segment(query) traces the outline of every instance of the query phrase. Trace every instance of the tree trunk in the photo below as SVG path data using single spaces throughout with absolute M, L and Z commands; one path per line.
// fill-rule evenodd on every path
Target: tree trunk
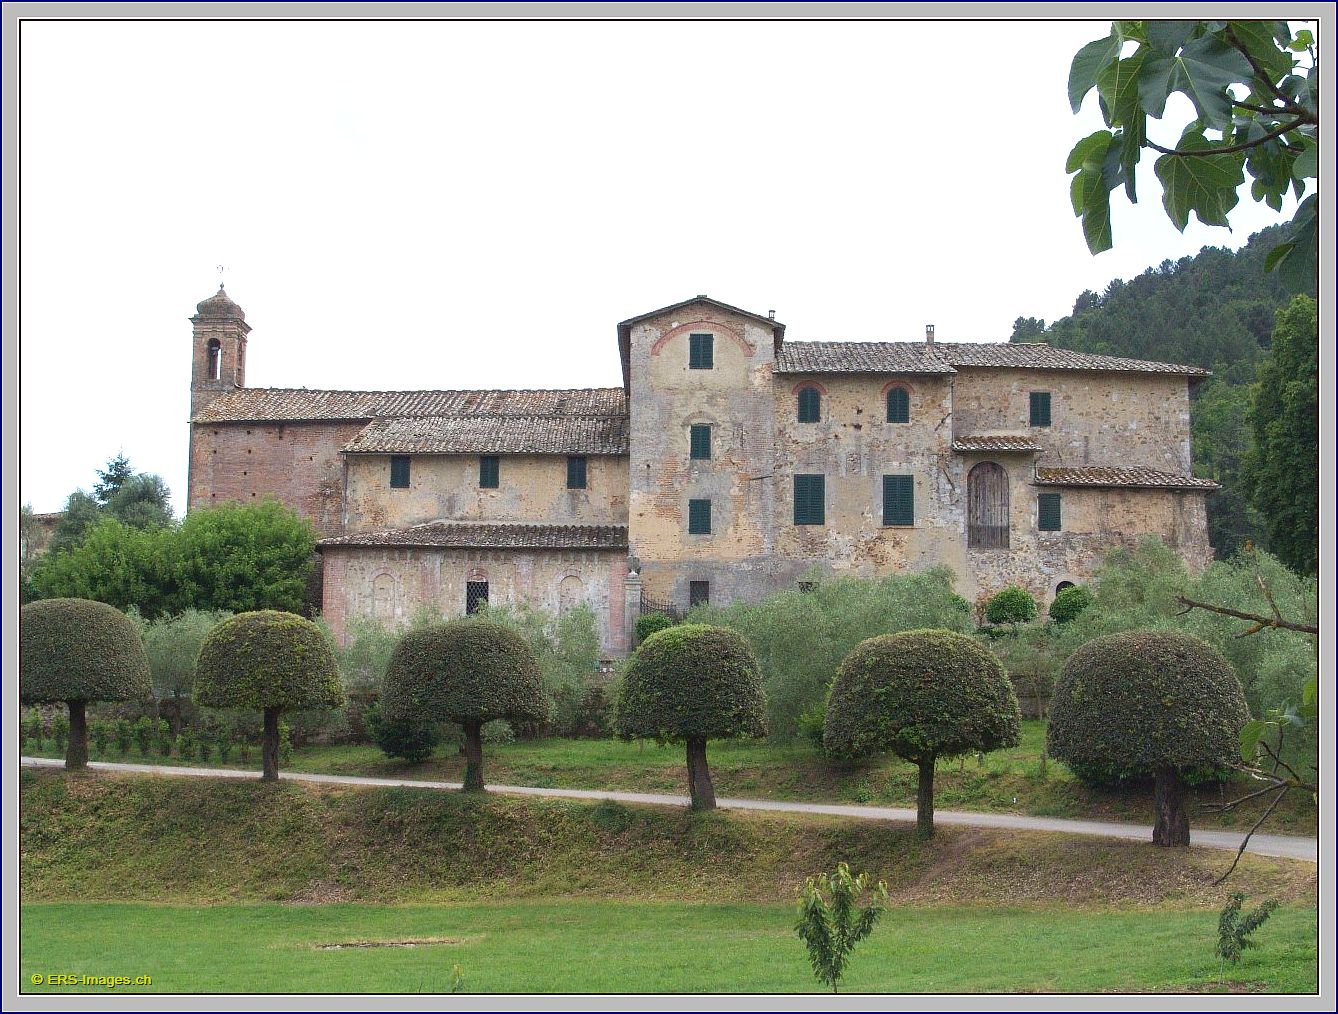
M 1153 833 L 1153 845 L 1167 847 L 1190 845 L 1190 832 L 1187 814 L 1184 803 L 1184 785 L 1177 770 L 1168 768 L 1156 769 L 1154 796 L 1155 822 Z
M 934 784 L 935 758 L 931 757 L 919 762 L 917 797 L 917 833 L 922 837 L 931 837 L 934 832 L 933 816 L 934 812 Z
M 481 730 L 482 723 L 478 721 L 464 722 L 464 750 L 466 762 L 463 784 L 463 790 L 467 792 L 481 792 L 485 789 L 483 780 Z
M 69 735 L 66 756 L 66 770 L 75 771 L 87 769 L 88 755 L 86 710 L 86 702 L 81 700 L 67 701 L 69 713 Z
M 275 708 L 265 708 L 263 714 L 264 724 L 262 746 L 262 781 L 277 781 L 280 739 L 279 728 L 279 710 Z
M 706 740 L 702 738 L 689 738 L 686 742 L 686 748 L 690 801 L 691 809 L 715 809 L 717 804 L 706 756 Z

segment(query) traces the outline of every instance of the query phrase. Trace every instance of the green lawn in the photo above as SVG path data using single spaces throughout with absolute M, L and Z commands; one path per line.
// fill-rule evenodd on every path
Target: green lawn
M 1058 762 L 1040 763 L 1045 733 L 1044 722 L 1025 721 L 1020 746 L 984 756 L 940 762 L 936 779 L 936 803 L 939 807 L 1052 816 L 1152 822 L 1151 789 L 1109 793 L 1084 787 Z M 769 742 L 720 741 L 709 744 L 708 756 L 718 795 L 784 800 L 914 806 L 917 769 L 890 756 L 852 766 L 829 763 L 808 743 L 773 744 Z M 485 746 L 485 777 L 492 783 L 532 786 L 608 789 L 687 794 L 686 773 L 682 747 L 615 740 L 571 740 L 554 738 Z M 444 748 L 422 765 L 389 759 L 373 746 L 314 746 L 296 750 L 286 769 L 306 772 L 459 781 L 463 774 L 463 759 Z M 1267 801 L 1256 801 L 1226 815 L 1207 812 L 1202 805 L 1221 801 L 1247 788 L 1241 785 L 1208 787 L 1191 800 L 1191 823 L 1204 828 L 1235 828 L 1251 826 Z M 1279 833 L 1314 834 L 1317 810 L 1301 793 L 1294 793 L 1273 814 L 1266 829 Z M 138 753 L 97 759 L 147 762 Z M 148 763 L 184 763 L 153 756 Z M 257 758 L 248 767 L 260 769 Z
M 120 987 L 115 991 L 292 992 L 448 992 L 458 963 L 466 992 L 786 992 L 818 989 L 793 928 L 794 909 L 787 904 L 707 904 L 549 900 L 507 904 L 446 906 L 282 905 L 225 905 L 201 908 L 134 904 L 29 904 L 22 909 L 22 977 L 24 991 L 109 991 L 100 987 L 31 986 L 31 975 L 60 971 L 92 975 L 152 976 L 152 987 Z M 1215 990 L 1215 912 L 1200 910 L 1137 910 L 1123 911 L 897 907 L 856 951 L 844 985 L 848 991 L 923 992 Z M 1237 990 L 1312 993 L 1317 975 L 1314 908 L 1288 907 L 1279 911 L 1256 935 L 1260 943 L 1226 974 Z M 408 940 L 434 937 L 443 942 L 412 946 L 322 949 L 322 945 Z

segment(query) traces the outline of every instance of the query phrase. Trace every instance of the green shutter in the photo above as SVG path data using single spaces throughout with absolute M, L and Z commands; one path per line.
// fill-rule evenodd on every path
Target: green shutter
M 711 458 L 711 426 L 703 424 L 693 424 L 690 430 L 690 458 L 697 460 L 707 460 Z
M 587 485 L 586 464 L 586 457 L 574 457 L 567 458 L 567 489 L 585 489 Z
M 887 396 L 887 422 L 892 423 L 910 423 L 910 410 L 909 393 L 906 389 L 898 387 L 890 390 Z
M 883 526 L 910 526 L 914 524 L 914 477 L 909 475 L 884 475 L 883 480 Z
M 694 333 L 689 335 L 690 346 L 689 353 L 689 369 L 713 369 L 713 335 L 705 333 Z
M 1056 493 L 1043 493 L 1038 495 L 1038 529 L 1042 531 L 1061 531 L 1061 495 Z
M 798 421 L 804 423 L 815 423 L 820 421 L 821 411 L 821 399 L 820 392 L 815 387 L 803 387 L 798 394 Z
M 390 487 L 395 488 L 410 488 L 410 460 L 408 456 L 391 456 L 390 461 Z
M 495 456 L 480 456 L 479 461 L 479 488 L 499 488 L 499 458 Z
M 794 480 L 794 525 L 825 525 L 824 475 L 795 475 Z
M 1030 426 L 1047 427 L 1051 425 L 1051 396 L 1049 392 L 1030 392 Z
M 688 530 L 689 534 L 711 534 L 711 501 L 707 499 L 690 499 L 689 504 L 689 511 Z

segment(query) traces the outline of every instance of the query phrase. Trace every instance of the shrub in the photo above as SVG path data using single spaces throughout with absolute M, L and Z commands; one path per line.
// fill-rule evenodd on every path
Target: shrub
M 314 623 L 291 613 L 268 610 L 238 614 L 218 624 L 204 640 L 197 665 L 194 693 L 196 701 L 204 706 L 261 710 L 264 717 L 263 780 L 277 780 L 281 746 L 280 716 L 284 711 L 336 707 L 342 702 L 337 665 L 324 634 Z
M 1278 905 L 1277 899 L 1268 899 L 1252 912 L 1242 915 L 1242 908 L 1245 898 L 1243 893 L 1233 891 L 1219 916 L 1218 939 L 1215 951 L 1220 960 L 1219 967 L 1219 983 L 1221 978 L 1221 965 L 1227 961 L 1238 963 L 1245 949 L 1259 946 L 1257 941 L 1250 937 L 1266 922 Z
M 851 876 L 847 864 L 841 862 L 833 874 L 808 877 L 801 894 L 797 932 L 807 948 L 815 976 L 836 991 L 854 946 L 871 933 L 886 904 L 887 896 L 886 884 L 880 880 L 873 890 L 870 903 L 861 910 L 858 905 L 869 884 L 868 873 Z M 824 888 L 831 900 L 824 896 Z
M 41 713 L 35 708 L 29 708 L 22 723 L 23 730 L 34 751 L 41 751 L 45 736 L 45 725 Z
M 396 646 L 387 669 L 380 704 L 382 717 L 392 721 L 457 721 L 464 729 L 466 755 L 465 791 L 483 790 L 481 726 L 498 718 L 516 722 L 543 722 L 547 717 L 548 703 L 540 670 L 534 654 L 518 633 L 498 624 L 472 618 L 407 631 Z
M 1093 595 L 1087 587 L 1080 585 L 1071 585 L 1058 592 L 1051 604 L 1048 611 L 1050 618 L 1057 623 L 1063 624 L 1072 621 L 1092 604 Z
M 483 743 L 493 745 L 514 743 L 516 739 L 516 734 L 510 723 L 503 719 L 496 719 L 483 725 L 481 729 L 481 739 Z
M 104 719 L 93 719 L 89 724 L 90 731 L 94 749 L 99 756 L 105 757 L 108 752 L 108 747 L 113 737 L 113 730 L 110 722 Z
M 159 719 L 157 725 L 157 747 L 159 754 L 163 757 L 170 757 L 172 753 L 174 742 L 170 724 L 165 719 Z
M 870 637 L 926 627 L 968 632 L 972 629 L 970 609 L 952 589 L 953 573 L 944 567 L 918 573 L 890 575 L 877 580 L 849 578 L 819 581 L 810 591 L 791 590 L 774 594 L 757 603 L 735 602 L 727 606 L 701 606 L 691 612 L 693 621 L 731 628 L 744 635 L 763 672 L 769 735 L 782 740 L 800 735 L 799 717 L 824 702 L 841 661 L 855 646 Z
M 151 752 L 156 732 L 156 721 L 148 715 L 142 715 L 135 723 L 133 729 L 134 740 L 141 756 L 147 757 Z
M 988 751 L 1017 744 L 1020 732 L 1020 712 L 1016 695 L 1001 665 L 991 653 L 970 637 L 944 630 L 922 630 L 871 638 L 855 648 L 842 663 L 828 701 L 824 737 L 825 748 L 835 756 L 856 758 L 888 750 L 918 766 L 917 823 L 921 835 L 933 834 L 933 781 L 936 758 Z
M 369 735 L 374 743 L 387 757 L 404 759 L 411 764 L 421 763 L 431 755 L 441 740 L 438 723 L 415 719 L 389 721 L 382 716 L 379 704 L 374 702 L 363 711 L 363 718 Z
M 674 625 L 674 620 L 665 613 L 647 613 L 639 616 L 635 623 L 635 634 L 638 645 L 655 633 Z
M 142 632 L 155 692 L 160 699 L 171 701 L 167 711 L 183 721 L 193 720 L 191 701 L 197 659 L 206 638 L 216 625 L 232 615 L 226 612 L 189 609 L 179 614 L 142 623 Z
M 1239 758 L 1238 734 L 1249 717 L 1239 680 L 1223 655 L 1201 639 L 1186 634 L 1144 631 L 1105 636 L 1082 646 L 1070 657 L 1056 683 L 1047 735 L 1048 751 L 1071 767 L 1079 777 L 1090 777 L 1092 770 L 1129 777 L 1152 776 L 1156 779 L 1154 845 L 1188 845 L 1189 829 L 1184 804 L 1184 776 L 1207 767 L 1224 767 Z
M 54 716 L 51 722 L 51 735 L 56 751 L 65 751 L 69 742 L 70 732 L 70 723 L 68 718 L 65 714 L 61 713 Z
M 129 617 L 108 605 L 83 599 L 46 599 L 20 607 L 20 695 L 24 702 L 67 702 L 69 714 L 69 743 L 65 768 L 75 771 L 87 765 L 87 735 L 86 706 L 89 701 L 125 700 L 150 694 L 149 666 L 137 627 Z
M 985 614 L 987 622 L 995 625 L 1027 623 L 1035 619 L 1038 611 L 1036 600 L 1023 588 L 1016 586 L 1010 586 L 1003 589 L 991 598 L 986 607 Z
M 121 756 L 127 755 L 130 751 L 134 738 L 132 724 L 126 718 L 119 718 L 114 721 L 113 728 L 113 738 L 116 745 L 117 753 Z
M 619 734 L 626 738 L 649 737 L 686 744 L 690 796 L 693 808 L 715 808 L 715 797 L 706 757 L 707 739 L 766 735 L 765 700 L 758 663 L 744 638 L 736 631 L 700 624 L 682 624 L 653 634 L 637 648 L 625 668 L 616 721 Z

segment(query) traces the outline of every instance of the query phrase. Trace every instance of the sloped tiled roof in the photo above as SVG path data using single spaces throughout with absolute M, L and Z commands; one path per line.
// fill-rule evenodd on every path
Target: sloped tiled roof
M 1040 343 L 891 342 L 825 342 L 786 342 L 777 358 L 775 372 L 780 374 L 801 373 L 901 373 L 946 374 L 961 368 L 1009 368 L 1159 373 L 1205 378 L 1210 372 L 1199 367 L 1077 352 Z
M 626 396 L 621 388 L 550 390 L 349 391 L 261 388 L 241 388 L 223 393 L 205 406 L 193 421 L 200 423 L 244 421 L 308 421 L 441 416 L 597 416 L 626 415 Z
M 1035 485 L 1157 488 L 1211 491 L 1220 488 L 1219 484 L 1211 480 L 1185 475 L 1170 473 L 1142 466 L 1125 467 L 1113 466 L 1084 466 L 1080 467 L 1036 468 Z
M 860 342 L 816 341 L 812 342 L 786 342 L 777 357 L 774 371 L 781 374 L 800 373 L 896 373 L 949 374 L 955 371 L 935 350 L 937 346 L 908 342 Z
M 952 450 L 961 453 L 984 452 L 1040 452 L 1043 448 L 1028 436 L 1010 435 L 983 435 L 953 438 Z
M 469 523 L 449 521 L 437 521 L 407 528 L 360 533 L 324 539 L 317 544 L 322 547 L 394 547 L 439 548 L 542 549 L 626 549 L 628 545 L 628 528 L 620 525 L 596 526 Z
M 394 453 L 461 454 L 465 453 L 627 455 L 629 440 L 627 415 L 609 416 L 437 416 L 418 418 L 377 419 L 368 424 L 343 450 L 356 453 Z
M 1086 353 L 1052 346 L 1046 343 L 945 343 L 937 345 L 951 365 L 958 368 L 991 367 L 1160 373 L 1193 376 L 1208 376 L 1210 372 L 1200 367 Z

